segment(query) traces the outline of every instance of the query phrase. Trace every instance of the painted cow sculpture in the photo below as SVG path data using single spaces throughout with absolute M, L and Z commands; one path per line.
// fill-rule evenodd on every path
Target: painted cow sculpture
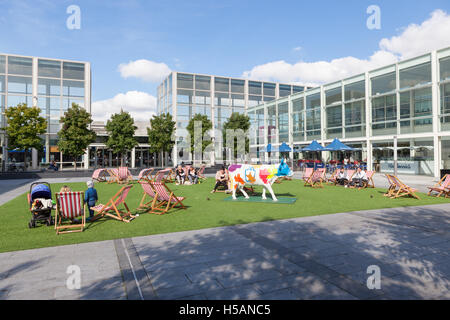
M 284 160 L 283 160 L 280 165 L 259 165 L 237 164 L 231 165 L 228 169 L 231 181 L 233 199 L 236 199 L 236 192 L 238 188 L 246 198 L 249 198 L 248 194 L 245 192 L 244 187 L 246 184 L 255 185 L 262 185 L 263 187 L 262 199 L 266 199 L 266 189 L 269 191 L 272 197 L 273 201 L 278 201 L 272 189 L 272 185 L 279 177 L 288 176 L 290 177 L 294 174 Z

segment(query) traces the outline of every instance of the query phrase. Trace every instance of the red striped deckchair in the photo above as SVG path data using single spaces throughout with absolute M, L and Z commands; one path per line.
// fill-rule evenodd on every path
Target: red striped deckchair
M 348 180 L 343 184 L 348 186 L 352 181 L 352 179 L 353 177 L 356 172 L 356 170 L 347 170 L 346 172 L 346 176 Z
M 142 170 L 141 170 L 138 177 L 138 182 L 139 182 L 147 180 L 151 180 L 153 179 L 152 174 L 154 170 L 154 168 L 147 168 Z
M 336 169 L 329 178 L 326 179 L 328 184 L 332 184 L 336 185 L 337 183 L 337 178 L 336 178 L 338 174 L 341 171 L 338 169 Z
M 205 179 L 206 181 L 206 178 L 204 174 L 204 173 L 206 166 L 207 165 L 202 165 L 197 174 L 200 182 L 204 181 Z
M 358 190 L 364 189 L 367 188 L 375 188 L 374 184 L 373 177 L 375 173 L 374 171 L 366 171 L 367 180 L 368 181 L 364 182 L 363 187 L 358 188 Z
M 107 169 L 101 168 L 102 169 L 97 169 L 93 172 L 92 179 L 93 180 L 100 182 L 104 182 L 107 181 L 107 176 L 106 176 L 108 172 Z
M 56 193 L 56 206 L 55 229 L 57 234 L 69 233 L 74 232 L 82 232 L 85 226 L 85 205 L 83 204 L 84 196 L 84 192 L 66 192 L 64 193 Z M 81 223 L 77 224 L 71 224 L 63 223 L 68 220 L 75 221 L 73 220 L 78 217 L 82 217 Z
M 108 184 L 119 182 L 118 169 L 116 168 L 109 168 L 111 169 L 107 169 L 107 173 L 108 172 L 110 176 L 108 180 Z
M 431 196 L 433 192 L 437 193 L 437 197 L 439 197 L 444 194 L 445 194 L 445 197 L 448 198 L 450 191 L 450 175 L 446 174 L 435 186 L 431 187 L 426 187 L 429 189 L 428 196 Z
M 154 178 L 154 181 L 157 182 L 161 182 L 165 180 L 165 176 L 169 174 L 171 170 L 172 169 L 169 168 L 165 169 L 158 171 Z
M 128 167 L 119 167 L 118 172 L 118 183 L 127 183 L 131 181 L 133 181 L 133 179 L 129 170 Z
M 130 190 L 134 186 L 128 185 L 123 187 L 110 199 L 106 205 L 102 204 L 95 206 L 90 208 L 97 213 L 92 220 L 95 220 L 102 217 L 107 216 L 123 222 L 129 222 L 136 217 L 131 213 L 125 201 Z M 122 203 L 127 212 L 122 211 L 118 208 Z
M 392 193 L 393 194 L 389 197 L 393 199 L 399 198 L 405 196 L 411 196 L 419 200 L 421 199 L 415 194 L 418 190 L 414 188 L 412 188 L 408 186 L 399 180 L 396 176 L 392 175 L 390 175 L 391 178 L 396 188 Z
M 303 174 L 303 175 L 302 179 L 306 182 L 310 179 L 313 174 L 314 170 L 313 168 L 306 168 Z
M 164 183 L 158 182 L 150 182 L 151 185 L 156 193 L 158 197 L 161 201 L 165 201 L 166 205 L 164 209 L 158 214 L 163 214 L 168 212 L 169 210 L 173 208 L 177 208 L 186 209 L 182 202 L 186 198 L 184 197 L 177 197 Z
M 142 181 L 140 183 L 144 192 L 143 196 L 142 198 L 138 209 L 141 209 L 148 210 L 149 213 L 161 214 L 164 213 L 164 209 L 161 209 L 161 206 L 165 205 L 167 201 L 166 201 L 159 196 L 158 195 L 150 184 L 151 183 Z M 152 200 L 146 202 L 146 197 L 148 197 Z
M 321 168 L 322 169 L 317 169 L 307 181 L 305 182 L 305 186 L 310 186 L 314 188 L 318 187 L 319 188 L 323 188 L 323 186 L 322 182 L 323 182 L 325 178 L 324 177 L 326 170 Z
M 387 192 L 384 195 L 384 196 L 389 197 L 391 197 L 393 193 L 397 188 L 396 185 L 391 177 L 391 175 L 387 174 L 385 175 L 388 181 L 389 185 Z

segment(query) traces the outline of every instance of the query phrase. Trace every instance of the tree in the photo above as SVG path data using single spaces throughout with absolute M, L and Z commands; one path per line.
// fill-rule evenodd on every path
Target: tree
M 207 146 L 211 144 L 211 140 L 204 140 L 205 135 L 208 131 L 212 129 L 212 123 L 206 115 L 199 114 L 195 114 L 188 124 L 186 128 L 190 136 L 190 145 L 193 156 L 195 151 L 194 146 L 201 142 L 202 150 L 202 154 Z M 194 130 L 195 132 L 195 122 L 201 122 L 202 128 L 201 135 L 196 136 Z
M 105 145 L 114 152 L 121 155 L 121 166 L 125 165 L 124 164 L 124 154 L 132 149 L 138 145 L 138 143 L 134 137 L 135 132 L 137 128 L 134 124 L 134 120 L 128 112 L 120 111 L 122 112 L 112 115 L 110 120 L 108 120 L 105 128 L 108 133 L 108 139 Z
M 27 104 L 20 104 L 15 107 L 10 107 L 6 109 L 5 114 L 7 122 L 6 128 L 2 128 L 5 132 L 8 138 L 8 149 L 17 149 L 25 151 L 25 164 L 26 162 L 29 149 L 34 148 L 40 151 L 43 151 L 43 140 L 38 136 L 44 134 L 47 129 L 47 123 L 46 119 L 40 116 L 41 109 L 34 107 L 28 107 Z
M 60 118 L 60 123 L 62 123 L 62 127 L 58 134 L 59 139 L 58 146 L 61 152 L 73 157 L 74 162 L 74 167 L 76 171 L 76 159 L 85 153 L 90 143 L 95 142 L 96 135 L 94 131 L 88 128 L 92 121 L 91 115 L 77 104 L 73 103 L 71 107 L 65 112 L 63 117 Z
M 158 116 L 154 115 L 152 119 L 150 119 L 150 128 L 147 128 L 148 137 L 148 141 L 150 146 L 150 151 L 155 153 L 163 152 L 162 163 L 164 167 L 164 154 L 171 151 L 174 145 L 174 141 L 172 140 L 172 136 L 175 131 L 176 122 L 172 120 L 172 115 L 166 113 Z
M 239 112 L 234 112 L 227 121 L 223 124 L 223 139 L 225 146 L 227 142 L 226 139 L 226 130 L 237 130 L 241 129 L 246 134 L 249 129 L 251 124 L 250 119 L 247 115 L 238 113 Z M 238 149 L 237 144 L 238 146 L 238 137 L 233 137 L 234 143 L 234 158 L 237 158 Z M 248 153 L 249 151 L 249 139 L 247 135 L 245 138 L 245 152 Z

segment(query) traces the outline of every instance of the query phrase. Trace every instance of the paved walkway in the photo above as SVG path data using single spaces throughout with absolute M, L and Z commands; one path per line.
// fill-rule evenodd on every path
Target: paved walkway
M 0 254 L 0 299 L 251 299 L 450 299 L 450 204 L 424 207 L 389 209 L 329 215 L 175 233 L 23 251 Z M 381 290 L 369 290 L 367 286 L 367 267 L 377 265 L 381 272 Z M 81 272 L 81 289 L 69 290 L 65 282 L 71 277 L 66 272 L 69 265 L 77 265 Z

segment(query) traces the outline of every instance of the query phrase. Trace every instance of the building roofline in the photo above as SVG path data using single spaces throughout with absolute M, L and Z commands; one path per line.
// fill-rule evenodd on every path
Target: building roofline
M 72 62 L 77 63 L 90 64 L 90 62 L 86 61 L 82 61 L 66 59 L 54 58 L 43 57 L 35 56 L 22 55 L 20 54 L 6 53 L 0 52 L 0 55 L 10 56 L 26 58 L 34 58 L 46 60 L 61 61 Z

